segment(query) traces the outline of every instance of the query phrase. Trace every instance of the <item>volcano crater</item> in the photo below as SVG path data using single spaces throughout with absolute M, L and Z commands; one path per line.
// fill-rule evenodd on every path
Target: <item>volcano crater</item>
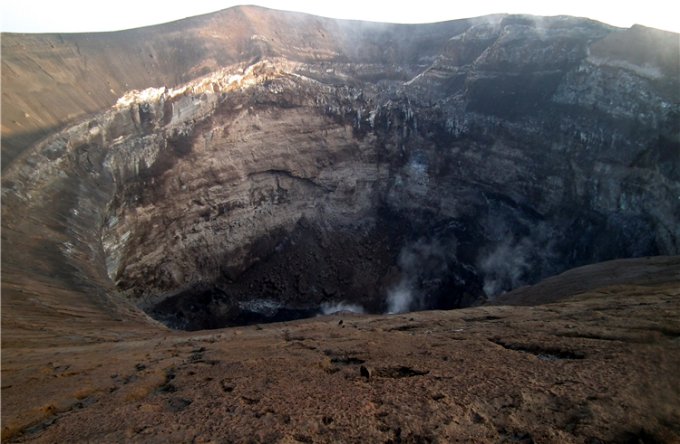
M 192 330 L 289 319 L 342 310 L 376 313 L 463 307 L 479 304 L 502 293 L 577 266 L 618 258 L 679 253 L 678 115 L 677 78 L 662 55 L 678 41 L 642 28 L 619 31 L 602 24 L 562 16 L 537 22 L 522 16 L 496 16 L 424 27 L 408 40 L 397 29 L 345 23 L 336 30 L 338 54 L 317 48 L 315 57 L 273 39 L 247 39 L 250 50 L 211 73 L 171 88 L 163 86 L 129 91 L 110 109 L 88 116 L 39 142 L 10 166 L 3 178 L 3 226 L 45 260 L 31 265 L 39 275 L 62 275 L 69 286 L 123 297 L 170 327 Z M 648 34 L 660 43 L 655 71 L 638 69 L 615 59 L 618 43 Z M 45 232 L 44 242 L 31 243 L 32 232 Z M 387 45 L 395 51 L 377 51 L 378 43 Z
M 615 258 L 659 254 L 663 249 L 663 228 L 649 215 L 625 206 L 625 200 L 641 199 L 640 193 L 626 194 L 630 177 L 616 185 L 620 194 L 613 208 L 593 208 L 583 203 L 584 197 L 593 204 L 608 196 L 618 177 L 582 178 L 575 164 L 542 162 L 552 148 L 538 136 L 527 146 L 528 128 L 519 125 L 488 136 L 487 128 L 478 123 L 455 129 L 444 111 L 425 106 L 412 96 L 385 98 L 385 91 L 331 86 L 292 74 L 274 62 L 264 62 L 241 70 L 253 73 L 252 86 L 224 84 L 225 75 L 202 83 L 204 89 L 181 95 L 165 90 L 149 102 L 139 93 L 125 109 L 134 129 L 105 154 L 106 175 L 111 174 L 111 199 L 106 208 L 101 233 L 108 273 L 118 290 L 167 326 L 192 330 L 291 319 L 342 310 L 376 313 L 458 308 L 479 304 L 499 294 L 578 265 Z M 594 181 L 599 190 L 578 190 L 583 180 Z M 110 125 L 121 125 L 120 110 Z

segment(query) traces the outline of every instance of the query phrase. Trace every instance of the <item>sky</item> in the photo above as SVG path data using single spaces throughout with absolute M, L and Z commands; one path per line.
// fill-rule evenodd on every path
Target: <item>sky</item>
M 621 27 L 630 27 L 635 23 L 680 33 L 680 2 L 676 0 L 613 1 L 607 0 L 534 1 L 524 0 L 394 0 L 390 1 L 352 0 L 262 0 L 243 1 L 221 0 L 171 0 L 161 1 L 139 0 L 89 1 L 77 0 L 3 0 L 0 7 L 3 32 L 82 32 L 111 31 L 157 24 L 223 9 L 240 4 L 256 4 L 275 9 L 296 11 L 337 18 L 402 23 L 422 23 L 457 19 L 496 13 L 522 13 L 538 15 L 571 15 L 590 18 Z

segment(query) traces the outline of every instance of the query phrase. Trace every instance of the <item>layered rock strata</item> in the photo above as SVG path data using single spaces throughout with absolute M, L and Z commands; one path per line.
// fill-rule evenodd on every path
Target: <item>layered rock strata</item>
M 680 232 L 679 85 L 676 35 L 638 27 L 623 31 L 582 19 L 498 16 L 432 25 L 408 26 L 347 23 L 245 8 L 266 21 L 236 62 L 179 86 L 160 86 L 125 93 L 113 106 L 43 140 L 12 163 L 3 176 L 3 225 L 8 247 L 36 229 L 24 224 L 26 213 L 52 229 L 43 242 L 56 252 L 43 272 L 63 262 L 73 268 L 68 286 L 95 285 L 104 294 L 118 293 L 172 327 L 194 329 L 314 314 L 324 305 L 379 312 L 466 306 L 572 267 L 613 258 L 677 253 Z M 313 21 L 314 33 L 272 37 L 268 33 L 290 28 L 309 31 Z M 21 268 L 27 264 L 14 255 L 3 258 L 5 269 Z M 242 38 L 240 31 L 222 35 Z

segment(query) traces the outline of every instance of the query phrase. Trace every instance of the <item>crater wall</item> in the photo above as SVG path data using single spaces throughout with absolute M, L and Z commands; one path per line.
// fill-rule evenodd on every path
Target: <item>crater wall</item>
M 622 30 L 582 19 L 497 16 L 424 26 L 361 24 L 242 8 L 252 28 L 247 48 L 227 40 L 245 35 L 243 29 L 220 31 L 224 58 L 188 82 L 148 77 L 154 87 L 125 93 L 112 108 L 86 117 L 34 145 L 10 163 L 3 175 L 3 276 L 22 276 L 30 266 L 35 282 L 48 280 L 59 288 L 100 295 L 101 304 L 124 304 L 112 311 L 142 309 L 171 327 L 196 329 L 314 314 L 331 305 L 378 312 L 469 306 L 576 266 L 615 258 L 678 254 L 680 230 L 679 74 L 673 58 L 678 36 L 638 27 Z M 186 26 L 199 36 L 210 31 L 223 14 L 161 27 L 162 31 Z M 3 306 L 21 306 L 23 299 L 19 293 L 3 299 Z M 622 55 L 621 45 L 630 40 L 643 43 Z M 76 94 L 78 84 L 70 82 L 61 94 Z M 28 37 L 12 36 L 10 42 L 27 42 Z M 103 108 L 104 98 L 91 108 Z

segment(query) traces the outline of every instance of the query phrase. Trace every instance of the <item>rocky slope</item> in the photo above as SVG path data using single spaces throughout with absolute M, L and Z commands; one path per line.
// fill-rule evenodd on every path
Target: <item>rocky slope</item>
M 608 284 L 547 305 L 527 307 L 495 306 L 383 316 L 345 314 L 293 322 L 198 332 L 173 332 L 130 325 L 122 331 L 99 341 L 101 323 L 71 327 L 72 315 L 59 304 L 52 316 L 61 320 L 56 341 L 75 340 L 79 345 L 19 346 L 3 347 L 2 398 L 2 437 L 7 442 L 271 442 L 292 443 L 325 442 L 606 443 L 672 443 L 680 441 L 680 386 L 676 371 L 680 363 L 680 260 L 670 258 L 629 260 L 628 267 L 647 271 L 642 285 L 617 262 L 581 269 L 576 283 L 605 272 L 618 274 L 624 286 L 611 277 Z M 553 279 L 567 288 L 576 282 L 568 276 Z M 658 276 L 658 266 L 675 276 Z

